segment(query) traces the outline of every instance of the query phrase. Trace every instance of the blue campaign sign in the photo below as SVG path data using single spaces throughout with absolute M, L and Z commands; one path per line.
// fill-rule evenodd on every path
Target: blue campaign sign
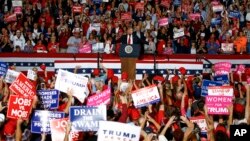
M 69 114 L 69 118 L 72 124 L 72 130 L 75 131 L 98 131 L 99 125 L 99 121 L 105 121 L 106 119 L 107 114 L 106 107 L 105 105 L 102 105 L 97 107 L 87 106 L 71 106 L 70 109 Z
M 33 133 L 42 134 L 40 133 L 45 133 L 50 134 L 51 131 L 50 126 L 50 120 L 55 119 L 59 119 L 64 118 L 65 114 L 64 112 L 51 111 L 39 110 L 35 110 L 35 112 L 33 114 L 31 121 L 31 132 Z
M 0 62 L 0 76 L 2 76 L 6 74 L 8 67 L 7 63 L 3 62 Z
M 93 0 L 93 3 L 96 4 L 101 4 L 102 2 L 102 0 Z
M 214 81 L 221 83 L 222 85 L 225 84 L 229 84 L 229 82 L 228 75 L 217 75 L 219 76 L 214 76 Z
M 219 18 L 212 18 L 211 21 L 211 25 L 213 25 L 213 26 L 221 24 L 221 19 Z
M 232 18 L 240 18 L 240 12 L 238 11 L 230 11 L 229 13 L 229 17 Z
M 202 96 L 207 96 L 208 94 L 208 86 L 222 86 L 222 84 L 218 82 L 214 81 L 207 80 L 203 80 L 202 83 L 201 97 Z
M 41 102 L 41 104 L 42 108 L 47 109 L 54 109 L 58 108 L 59 104 L 59 91 L 57 90 L 40 90 L 38 91 L 37 92 L 38 96 L 39 95 Z

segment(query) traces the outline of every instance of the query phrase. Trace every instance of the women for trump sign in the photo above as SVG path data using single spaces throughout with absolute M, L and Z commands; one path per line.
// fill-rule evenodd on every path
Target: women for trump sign
M 231 69 L 232 64 L 229 62 L 219 62 L 214 65 L 215 74 L 218 75 L 229 74 L 229 73 Z
M 105 90 L 100 93 L 98 93 L 89 97 L 88 96 L 87 102 L 87 106 L 98 106 L 102 104 L 106 105 L 110 103 L 111 91 L 111 89 L 109 88 Z
M 135 107 L 138 108 L 146 106 L 150 104 L 159 102 L 160 100 L 160 98 L 158 90 L 156 86 L 155 85 L 151 85 L 151 86 L 146 87 L 132 92 L 132 97 L 134 104 Z

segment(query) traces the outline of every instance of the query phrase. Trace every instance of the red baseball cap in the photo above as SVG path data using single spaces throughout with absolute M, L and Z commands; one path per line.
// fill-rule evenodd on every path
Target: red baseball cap
M 127 81 L 128 80 L 128 76 L 127 72 L 123 72 L 121 75 L 121 79 L 124 81 Z

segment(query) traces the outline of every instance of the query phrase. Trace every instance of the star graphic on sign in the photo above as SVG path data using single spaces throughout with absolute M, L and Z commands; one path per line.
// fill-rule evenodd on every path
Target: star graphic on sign
M 51 66 L 52 66 L 52 63 L 48 64 Z
M 9 66 L 9 63 L 6 64 Z
M 154 74 L 155 73 L 153 69 L 152 71 L 150 72 Z
M 141 72 L 146 73 L 146 71 L 144 70 Z
M 206 63 L 205 68 L 208 68 L 208 65 Z
M 93 71 L 95 70 L 91 69 L 91 73 L 93 73 Z
M 84 73 L 87 71 L 84 69 L 81 71 Z
M 196 71 L 196 74 L 199 74 L 199 71 Z
M 21 66 L 23 66 L 23 63 L 20 63 Z
M 13 63 L 14 66 L 16 66 L 16 63 Z
M 38 66 L 38 63 L 35 63 L 35 66 Z
M 101 73 L 103 73 L 103 70 L 101 70 Z
M 169 70 L 169 73 L 172 74 L 173 73 L 172 70 Z
M 187 71 L 187 74 L 190 74 L 190 71 Z
M 29 66 L 32 64 L 28 63 L 28 67 Z
M 162 75 L 164 72 L 163 70 L 160 71 Z
M 119 68 L 118 73 L 121 73 L 121 70 Z

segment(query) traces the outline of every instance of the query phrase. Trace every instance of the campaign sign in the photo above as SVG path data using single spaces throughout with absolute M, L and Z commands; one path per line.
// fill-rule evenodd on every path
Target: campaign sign
M 98 106 L 102 104 L 106 105 L 110 103 L 111 92 L 110 88 L 109 88 L 105 90 L 100 93 L 98 93 L 89 97 L 88 96 L 87 102 L 87 106 Z
M 204 116 L 198 116 L 196 117 L 191 117 L 189 118 L 191 122 L 196 123 L 199 127 L 200 128 L 202 133 L 206 133 L 207 131 L 207 126 L 206 121 Z
M 19 95 L 21 95 L 27 97 L 33 97 L 35 95 L 36 89 L 33 83 L 22 73 L 20 73 L 18 77 L 16 79 L 11 85 L 9 88 L 15 93 Z
M 221 19 L 219 18 L 212 18 L 211 21 L 211 25 L 217 25 L 221 24 Z
M 37 110 L 35 110 L 32 117 L 31 122 L 31 131 L 32 133 L 36 133 L 40 134 L 42 133 L 46 133 L 50 134 L 51 130 L 50 125 L 50 121 L 53 119 L 59 119 L 64 118 L 65 114 L 66 113 L 54 111 Z
M 36 80 L 37 76 L 36 72 L 35 72 L 32 70 L 28 70 L 27 74 L 27 78 L 32 80 Z
M 138 126 L 122 123 L 110 121 L 100 121 L 99 124 L 98 136 L 98 140 L 96 141 L 139 141 L 141 128 Z
M 72 130 L 75 131 L 97 131 L 99 127 L 99 121 L 107 120 L 106 119 L 107 116 L 106 105 L 101 105 L 97 107 L 87 106 L 71 106 L 70 109 L 69 114 L 70 120 L 72 124 Z
M 81 6 L 73 6 L 72 9 L 73 12 L 76 13 L 82 13 L 83 9 Z
M 8 67 L 8 65 L 4 62 L 0 62 L 0 76 L 2 76 L 6 74 Z
M 182 29 L 179 29 L 175 31 L 174 32 L 174 38 L 178 38 L 184 36 L 185 35 L 184 30 L 184 28 L 180 28 Z
M 15 7 L 22 7 L 22 0 L 12 0 L 12 6 Z
M 92 45 L 88 43 L 82 44 L 84 43 L 80 43 L 79 50 L 78 49 L 79 53 L 91 53 L 92 47 Z
M 153 85 L 150 86 L 136 90 L 132 92 L 132 97 L 134 104 L 135 107 L 138 108 L 142 107 L 155 103 L 159 102 L 160 100 L 159 92 L 158 91 L 157 86 Z
M 63 141 L 65 137 L 66 129 L 68 122 L 68 118 L 64 118 L 60 119 L 53 119 L 50 121 L 51 135 L 52 141 Z M 79 137 L 80 136 L 78 132 L 75 132 L 71 131 L 69 135 L 69 141 L 77 141 Z
M 160 5 L 164 7 L 168 7 L 170 4 L 171 3 L 170 0 L 161 0 L 161 1 Z
M 131 13 L 127 12 L 125 13 L 121 13 L 121 20 L 129 21 L 132 20 L 132 16 Z
M 201 15 L 200 13 L 192 13 L 188 15 L 190 16 L 189 17 L 190 19 L 196 21 L 194 20 L 200 19 Z
M 229 62 L 217 62 L 219 63 L 215 63 L 214 68 L 216 76 L 217 75 L 229 74 L 229 73 L 231 69 L 232 64 Z
M 22 14 L 22 7 L 14 7 L 14 13 L 17 14 Z
M 234 93 L 233 87 L 231 86 L 210 86 L 212 87 L 208 87 L 208 95 L 211 96 L 226 96 L 233 97 Z
M 32 106 L 32 99 L 27 98 L 17 95 L 10 95 L 9 100 L 8 106 L 7 115 L 8 118 L 12 118 L 16 119 L 21 118 L 25 120 L 27 120 L 29 117 Z
M 212 8 L 213 12 L 219 12 L 223 11 L 223 5 L 214 5 Z
M 168 18 L 163 18 L 158 20 L 159 26 L 163 26 L 168 25 Z
M 233 47 L 234 47 L 233 43 L 221 43 L 221 48 L 223 52 L 233 52 Z
M 14 13 L 10 15 L 9 15 L 5 18 L 4 19 L 4 20 L 6 23 L 13 22 L 17 20 L 17 17 L 15 13 Z
M 38 91 L 37 92 L 38 96 L 39 95 L 41 102 L 41 104 L 42 108 L 47 109 L 54 109 L 58 108 L 59 104 L 59 91 L 57 90 L 40 90 Z
M 100 23 L 94 23 L 90 24 L 90 27 L 89 28 L 91 32 L 94 30 L 98 33 L 99 31 L 100 33 L 101 25 Z
M 59 69 L 59 70 L 56 81 L 55 85 L 55 89 L 56 89 L 65 93 L 70 89 L 72 89 L 73 93 L 73 97 L 74 95 L 79 101 L 83 103 L 86 97 L 88 96 L 89 92 L 87 85 L 88 82 L 88 78 L 85 77 L 80 75 L 76 74 L 63 70 Z
M 20 72 L 15 71 L 10 69 L 8 69 L 5 77 L 5 82 L 7 83 L 11 83 L 15 81 L 18 76 L 19 76 Z
M 208 114 L 219 115 L 228 115 L 229 113 L 228 109 L 227 108 L 231 103 L 232 105 L 232 97 L 230 96 L 212 96 L 208 95 L 207 97 L 206 95 L 206 100 L 205 102 L 207 107 L 208 113 Z
M 207 80 L 204 79 L 202 82 L 202 87 L 201 96 L 207 96 L 208 94 L 208 86 L 221 86 L 223 85 L 219 82 Z
M 240 12 L 238 11 L 231 11 L 230 10 L 229 15 L 228 17 L 233 18 L 238 18 L 239 20 L 240 16 Z
M 144 2 L 137 2 L 135 5 L 135 10 L 144 10 Z
M 219 76 L 214 76 L 214 81 L 218 82 L 224 85 L 225 84 L 229 84 L 229 82 L 228 75 L 217 75 Z

